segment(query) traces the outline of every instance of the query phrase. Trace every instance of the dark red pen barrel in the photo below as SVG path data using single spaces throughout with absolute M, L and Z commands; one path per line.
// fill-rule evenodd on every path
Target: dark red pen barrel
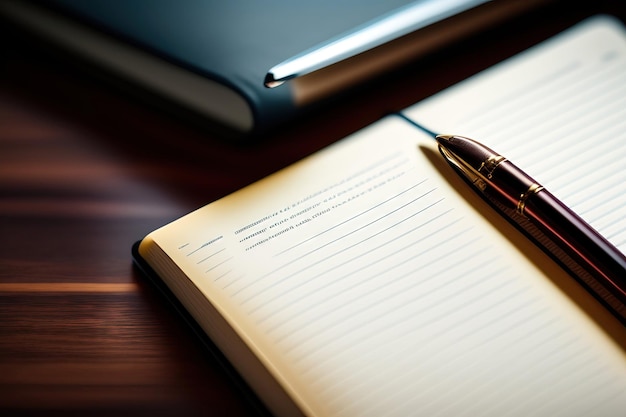
M 491 198 L 498 199 L 504 205 L 528 218 L 543 234 L 559 246 L 562 251 L 590 274 L 624 304 L 626 304 L 626 256 L 592 227 L 548 191 L 540 187 L 537 182 L 509 161 L 504 161 L 493 170 L 489 185 L 492 190 L 487 191 Z
M 443 154 L 457 170 L 470 180 L 480 194 L 493 204 L 495 208 L 518 226 L 530 238 L 574 276 L 626 325 L 626 256 L 588 224 L 529 176 L 501 155 L 474 140 L 458 136 L 444 135 L 437 138 Z
M 561 242 L 561 247 L 568 255 L 600 280 L 603 285 L 613 289 L 613 294 L 623 302 L 626 302 L 626 261 L 626 257 L 616 248 L 587 223 L 546 190 L 542 190 L 529 196 L 525 202 L 524 213 L 544 234 L 556 242 Z
M 534 184 L 536 184 L 535 180 L 526 174 L 509 161 L 504 161 L 493 170 L 492 177 L 493 182 L 489 183 L 496 193 L 490 193 L 494 197 L 498 197 L 503 200 L 502 203 L 514 209 L 516 208 L 522 194 L 526 192 Z

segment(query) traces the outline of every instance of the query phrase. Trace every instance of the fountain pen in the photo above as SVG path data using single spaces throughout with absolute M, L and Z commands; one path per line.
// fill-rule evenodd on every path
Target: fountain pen
M 483 197 L 501 214 L 516 224 L 539 246 L 556 260 L 594 294 L 622 323 L 626 324 L 626 258 L 624 254 L 546 189 L 504 157 L 478 142 L 465 137 L 453 135 L 438 135 L 436 139 L 441 153 L 452 167 Z

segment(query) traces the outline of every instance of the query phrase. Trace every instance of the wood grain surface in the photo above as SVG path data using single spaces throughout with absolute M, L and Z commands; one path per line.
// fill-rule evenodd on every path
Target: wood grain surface
M 242 146 L 229 143 L 130 94 L 41 43 L 7 27 L 1 28 L 0 89 L 0 415 L 127 415 L 246 416 L 254 413 L 241 393 L 149 283 L 132 265 L 130 251 L 132 244 L 157 227 L 287 165 L 389 113 L 402 108 L 539 41 L 587 15 L 606 10 L 624 19 L 622 1 L 601 1 L 575 6 L 562 2 L 497 26 L 328 104 L 309 115 L 268 135 L 258 144 Z

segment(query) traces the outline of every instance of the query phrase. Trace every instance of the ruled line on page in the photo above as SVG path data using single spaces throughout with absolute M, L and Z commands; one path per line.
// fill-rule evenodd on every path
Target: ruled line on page
M 387 301 L 395 296 L 404 293 L 409 289 L 415 289 L 422 285 L 434 282 L 439 275 L 434 273 L 426 278 L 417 279 L 420 270 L 438 263 L 442 269 L 452 269 L 445 262 L 449 257 L 449 252 L 445 252 L 437 256 L 431 257 L 430 250 L 424 250 L 415 256 L 421 261 L 409 270 L 404 270 L 399 273 L 393 270 L 402 267 L 409 259 L 404 262 L 394 259 L 392 267 L 386 271 L 395 273 L 382 280 L 380 285 L 363 292 L 357 297 L 347 300 L 349 304 L 370 296 L 373 300 L 368 304 L 363 304 L 356 310 L 352 310 L 346 315 L 338 316 L 342 320 L 366 312 L 374 305 Z M 325 317 L 336 314 L 338 309 L 346 307 L 345 303 L 337 308 L 323 310 L 323 314 L 313 316 L 310 322 L 299 322 L 290 333 L 282 335 L 276 342 L 281 342 L 297 333 L 304 332 L 308 326 Z M 476 238 L 470 241 L 462 240 L 455 242 L 456 238 L 461 238 L 465 231 L 461 231 L 453 236 L 453 239 L 447 239 L 431 249 L 435 250 L 444 244 L 448 244 L 451 251 L 475 243 Z M 437 281 L 431 291 L 439 290 L 456 282 L 460 275 L 450 277 L 449 275 L 442 280 Z M 389 287 L 390 282 L 396 285 L 408 283 L 388 294 L 382 299 L 375 295 L 381 290 Z M 459 264 L 472 259 L 477 255 L 477 251 L 468 256 L 458 258 Z M 420 298 L 427 297 L 429 293 L 425 291 L 419 291 Z M 429 255 L 428 261 L 422 261 L 421 256 Z M 471 273 L 472 269 L 467 269 L 462 273 Z M 344 293 L 348 291 L 353 292 L 354 287 L 347 289 Z M 362 284 L 359 279 L 354 285 Z M 381 276 L 376 274 L 372 279 Z M 340 292 L 337 296 L 345 296 Z
M 279 280 L 275 280 L 272 284 L 266 286 L 251 295 L 240 303 L 245 304 L 265 292 L 285 281 L 313 267 L 338 256 L 379 236 L 397 227 L 419 215 L 427 211 L 444 200 L 440 199 L 421 209 L 416 211 L 381 230 L 375 232 L 358 241 L 346 245 L 322 258 L 309 263 L 291 274 L 286 276 Z M 396 210 L 367 225 L 351 231 L 337 239 L 325 244 L 313 251 L 307 253 L 306 255 L 296 259 L 301 260 L 322 249 L 331 244 L 336 243 L 344 238 L 364 229 L 369 226 L 395 212 Z M 419 225 L 412 229 L 412 231 L 420 227 Z
M 382 207 L 384 205 L 394 201 L 396 199 L 415 189 L 426 182 L 428 180 L 424 179 L 399 192 L 375 205 L 364 210 L 357 214 L 346 219 L 333 224 L 333 226 L 324 230 L 323 231 L 305 239 L 281 252 L 276 255 L 281 255 L 313 240 L 329 232 L 341 227 L 354 220 L 362 216 Z M 295 257 L 286 262 L 281 263 L 278 267 L 269 272 L 262 275 L 255 280 L 250 282 L 230 295 L 233 297 L 246 290 L 250 286 L 255 284 L 271 275 L 275 274 L 286 267 L 298 261 L 302 257 Z M 433 191 L 429 190 L 413 200 L 414 202 Z M 322 248 L 319 246 L 315 246 L 311 253 Z M 385 217 L 383 215 L 379 220 Z
M 461 231 L 447 240 L 432 244 L 422 251 L 410 253 L 405 258 L 395 259 L 391 265 L 387 258 L 378 256 L 372 261 L 364 265 L 359 265 L 356 269 L 352 269 L 322 286 L 318 287 L 312 291 L 297 298 L 290 297 L 288 302 L 275 309 L 271 310 L 258 320 L 256 324 L 261 324 L 270 318 L 283 312 L 287 308 L 320 291 L 327 291 L 329 287 L 336 285 L 346 279 L 375 265 L 385 262 L 389 265 L 384 272 L 388 273 L 402 267 L 418 258 L 436 250 L 444 245 L 449 245 L 460 235 L 465 231 Z M 423 236 L 397 250 L 393 255 L 397 255 L 402 252 L 414 250 L 414 245 L 435 237 L 439 233 L 454 225 L 462 219 L 457 219 L 457 221 L 449 223 L 437 231 Z M 339 291 L 325 296 L 324 302 L 328 302 L 340 296 L 345 295 L 356 287 L 367 283 L 381 274 L 375 273 L 365 278 L 360 277 L 358 282 Z M 270 334 L 307 311 L 305 307 L 297 311 L 291 311 L 284 320 L 275 324 L 266 331 Z M 397 238 L 390 240 L 368 251 L 357 255 L 345 261 L 341 266 L 348 264 L 387 245 Z M 423 262 L 420 266 L 425 266 L 438 261 L 449 255 L 445 253 L 429 258 L 429 261 Z M 460 258 L 461 261 L 477 255 L 477 253 L 471 251 Z M 470 245 L 476 240 L 463 242 L 463 246 Z M 324 311 L 324 315 L 332 314 L 334 309 Z M 412 273 L 408 273 L 399 278 L 408 278 Z M 435 220 L 448 213 L 443 213 L 430 221 Z M 369 291 L 370 293 L 382 288 L 380 286 Z M 288 336 L 284 334 L 277 342 Z M 418 227 L 406 233 L 413 233 Z M 344 304 L 339 304 L 336 309 L 341 308 Z M 279 295 L 281 296 L 287 295 L 288 291 Z M 329 272 L 333 269 L 325 271 Z
M 217 255 L 222 252 L 226 250 L 226 248 L 222 248 L 212 253 L 198 261 L 197 264 L 200 264 Z
M 235 297 L 249 290 L 253 287 L 269 277 L 274 276 L 280 271 L 287 267 L 297 263 L 303 259 L 318 252 L 322 249 L 326 248 L 331 244 L 335 243 L 364 229 L 369 226 L 389 218 L 393 214 L 404 208 L 421 201 L 432 194 L 435 189 L 432 188 L 418 194 L 408 202 L 399 206 L 393 206 L 384 210 L 379 216 L 372 219 L 367 217 L 366 224 L 349 228 L 344 232 L 340 232 L 337 237 L 321 242 L 315 242 L 310 250 L 300 255 L 293 255 L 287 262 L 283 262 L 269 272 L 248 283 L 231 294 L 231 297 Z M 428 209 L 439 202 L 435 201 L 429 205 L 414 212 L 403 219 L 400 223 L 408 220 Z M 240 303 L 245 304 L 258 295 L 258 293 L 254 293 L 248 296 Z M 327 256 L 332 257 L 336 256 L 340 253 L 336 252 Z M 340 221 L 342 227 L 348 224 L 344 221 Z M 264 291 L 269 287 L 264 285 L 260 291 Z M 396 195 L 396 197 L 400 195 L 407 195 L 403 192 Z M 375 208 L 381 208 L 384 206 L 380 205 Z M 420 181 L 418 185 L 424 183 L 424 181 Z M 408 190 L 415 190 L 414 186 Z M 366 212 L 372 214 L 371 209 Z M 333 228 L 335 231 L 341 228 Z M 390 199 L 388 202 L 394 201 Z M 274 285 L 270 283 L 270 287 Z
M 478 130 L 488 137 L 496 136 L 501 132 L 532 132 L 534 138 L 540 131 L 536 126 L 546 120 L 561 117 L 564 111 L 568 112 L 569 105 L 573 102 L 580 102 L 587 98 L 586 90 L 589 83 L 593 84 L 595 88 L 610 87 L 611 82 L 610 69 L 605 67 L 601 68 L 591 67 L 582 63 L 570 63 L 571 70 L 556 77 L 552 77 L 546 82 L 542 81 L 529 86 L 524 84 L 523 91 L 509 91 L 495 102 L 486 103 L 470 115 L 465 115 L 458 123 L 469 130 Z M 501 139 L 501 143 L 506 145 L 507 137 Z M 540 114 L 532 110 L 541 109 Z
M 425 179 L 402 191 L 377 204 L 372 206 L 361 212 L 343 221 L 339 222 L 335 224 L 331 227 L 326 229 L 319 233 L 309 237 L 293 246 L 289 247 L 278 253 L 274 256 L 278 256 L 290 251 L 314 239 L 318 238 L 322 235 L 343 225 L 346 223 L 351 221 L 368 213 L 406 193 L 421 185 L 428 180 Z
M 394 208 L 380 216 L 369 221 L 361 226 L 350 230 L 331 240 L 324 243 L 324 244 L 315 246 L 313 249 L 290 260 L 285 266 L 298 261 L 315 253 L 334 243 L 349 237 L 354 234 L 365 229 L 399 211 L 413 204 L 432 193 L 436 189 L 430 189 L 412 200 L 406 203 Z M 316 236 L 319 237 L 320 235 L 343 225 L 349 221 L 354 219 L 358 216 L 355 216 L 328 229 Z M 420 211 L 414 213 L 400 222 L 390 227 L 395 227 L 400 223 L 407 220 L 416 215 L 420 214 Z M 423 209 L 423 211 L 431 207 L 429 206 Z
M 515 324 L 500 332 L 492 332 L 491 336 L 479 341 L 448 360 L 438 361 L 439 365 L 427 372 L 419 366 L 412 374 L 405 375 L 417 384 L 427 383 L 433 373 L 443 375 L 434 382 L 428 383 L 428 388 L 419 390 L 419 395 L 424 398 L 420 402 L 423 410 L 428 410 L 429 405 L 435 401 L 432 397 L 439 387 L 443 388 L 457 379 L 456 370 L 461 366 L 466 367 L 467 371 L 477 376 L 475 380 L 466 381 L 464 385 L 474 386 L 489 370 L 476 361 L 468 361 L 468 357 L 476 351 L 490 344 L 498 343 L 499 349 L 511 349 L 516 350 L 516 357 L 522 358 L 531 354 L 540 347 L 552 342 L 552 353 L 547 352 L 545 356 L 556 355 L 560 352 L 560 346 L 553 342 L 561 337 L 566 331 L 555 326 L 557 319 L 543 320 L 542 312 L 538 311 L 533 314 L 519 318 Z M 363 388 L 367 383 L 362 374 L 373 371 L 371 366 L 351 372 L 346 378 L 334 379 L 332 372 L 311 383 L 320 388 L 320 395 L 331 393 L 339 386 L 348 386 L 352 388 L 345 391 L 343 395 L 332 399 L 330 404 L 340 401 L 351 393 Z M 377 372 L 384 382 L 381 388 L 386 388 L 393 384 L 390 376 L 406 365 L 402 360 Z M 528 337 L 537 340 L 537 344 L 527 349 L 518 349 Z M 434 360 L 452 348 L 448 346 L 428 356 L 430 360 Z M 407 345 L 398 355 L 409 355 L 413 349 L 413 345 Z M 473 391 L 462 386 L 460 391 L 468 397 L 473 395 Z M 522 324 L 534 323 L 537 319 L 542 320 L 536 326 L 524 328 Z M 525 368 L 525 363 L 521 359 L 517 362 L 519 371 Z M 512 332 L 517 333 L 515 338 L 506 338 Z M 540 332 L 543 336 L 540 340 L 535 335 Z M 456 398 L 461 399 L 463 395 Z
M 430 415 L 436 415 L 437 411 L 445 410 L 445 406 L 439 405 L 433 410 L 428 410 L 429 406 L 440 401 L 437 395 L 443 389 L 451 383 L 462 393 L 472 390 L 480 379 L 480 371 L 475 373 L 477 379 L 472 385 L 471 380 L 468 389 L 459 389 L 460 384 L 458 370 L 448 368 L 448 371 L 443 378 L 432 373 L 420 366 L 408 366 L 411 360 L 416 361 L 421 356 L 434 360 L 435 356 L 431 354 L 426 354 L 418 348 L 408 353 L 404 360 L 399 360 L 398 366 L 394 367 L 395 381 L 385 380 L 386 370 L 381 370 L 382 374 L 381 383 L 367 389 L 372 395 L 376 395 L 383 399 L 370 410 L 359 410 L 358 414 L 363 416 L 372 415 L 383 415 L 385 411 L 390 412 L 397 411 L 399 415 L 404 415 L 416 413 L 418 409 L 424 410 L 419 414 Z M 483 329 L 490 329 L 507 321 L 517 313 L 511 309 L 507 314 L 491 317 L 490 321 L 484 325 Z M 517 321 L 506 329 L 517 328 L 516 324 L 522 324 L 524 320 L 533 322 L 542 315 L 543 311 L 532 310 L 522 316 L 518 314 Z M 348 397 L 353 395 L 359 388 L 344 391 Z M 361 377 L 361 388 L 369 383 Z M 401 410 L 408 405 L 413 410 Z M 352 381 L 344 381 L 343 383 L 349 386 Z M 440 349 L 446 351 L 451 348 L 447 346 Z M 344 404 L 343 410 L 347 409 L 350 404 Z M 449 397 L 446 402 L 448 404 L 453 403 Z M 437 362 L 446 363 L 445 359 Z M 498 333 L 495 328 L 492 333 Z M 467 373 L 467 367 L 462 370 Z M 335 400 L 330 405 L 339 402 Z M 446 385 L 445 378 L 449 378 Z M 467 349 L 472 349 L 471 344 Z
M 411 315 L 405 315 L 402 320 L 396 320 L 391 327 L 404 327 L 409 321 L 412 326 L 404 331 L 402 337 L 392 339 L 397 343 L 409 340 L 417 332 L 428 326 L 434 326 L 452 312 L 459 311 L 459 305 L 449 309 L 450 303 L 442 304 L 447 307 L 435 317 L 424 314 L 443 305 L 438 303 L 430 303 L 426 305 L 420 305 L 414 304 L 415 309 Z M 342 352 L 343 357 L 340 364 L 332 357 L 327 357 L 320 361 L 313 362 L 301 372 L 306 375 L 322 367 L 329 367 L 329 362 L 333 362 L 331 368 L 338 371 L 345 369 L 353 369 L 348 375 L 358 375 L 360 369 L 367 371 L 367 367 L 359 366 L 358 370 L 353 368 L 353 363 L 350 359 L 358 359 L 350 355 L 352 346 L 359 347 L 374 336 L 381 336 L 381 332 L 390 332 L 391 326 L 362 335 L 360 340 L 352 339 L 348 342 L 352 345 L 346 347 L 346 351 Z M 470 307 L 474 304 L 481 301 L 481 297 L 488 293 L 493 293 L 509 286 L 513 281 L 505 281 L 479 294 L 471 299 L 469 303 L 462 303 L 461 310 Z M 427 340 L 421 339 L 417 348 L 415 343 L 410 343 L 406 346 L 411 346 L 410 352 L 406 350 L 398 352 L 405 354 L 415 354 L 416 349 L 425 348 L 437 341 L 438 336 L 434 335 Z M 465 323 L 465 321 L 457 321 L 454 325 L 439 329 L 434 333 L 440 336 Z M 497 304 L 506 303 L 514 294 L 510 293 L 498 299 Z M 377 343 L 365 355 L 377 349 L 384 349 L 388 346 L 384 343 Z M 459 277 L 453 280 L 442 284 L 438 289 L 454 284 Z M 454 297 L 458 297 L 466 287 L 454 292 Z M 419 301 L 428 295 L 428 293 L 413 300 L 413 302 Z M 489 306 L 476 316 L 488 311 L 493 306 Z M 503 314 L 495 317 L 504 318 Z M 300 356 L 301 361 L 306 356 Z M 385 320 L 381 315 L 380 320 Z M 489 326 L 483 326 L 483 330 Z M 456 337 L 457 341 L 462 338 Z M 315 352 L 311 350 L 309 354 Z
M 337 178 L 330 183 L 306 194 L 290 202 L 289 207 L 290 211 L 294 209 L 299 210 L 302 205 L 305 210 L 313 205 L 318 205 L 323 197 L 348 191 L 353 188 L 362 186 L 377 181 L 382 177 L 386 177 L 389 173 L 394 172 L 400 176 L 405 173 L 401 168 L 407 164 L 408 160 L 405 155 L 401 152 L 396 151 L 369 163 L 365 167 L 361 167 L 342 178 Z M 262 216 L 258 216 L 256 220 L 248 221 L 245 226 L 235 229 L 235 234 L 253 230 L 257 227 L 262 227 L 276 215 L 282 212 L 280 208 L 277 211 L 269 212 Z M 241 239 L 240 243 L 248 239 L 250 235 Z
M 331 315 L 336 314 L 342 309 L 346 308 L 345 303 L 332 308 L 324 310 L 322 313 L 311 317 L 310 321 L 299 323 L 298 327 L 293 327 L 290 331 L 279 336 L 275 339 L 276 343 L 281 343 L 289 338 L 293 339 L 295 335 L 305 332 L 311 326 L 315 325 Z M 341 320 L 349 319 L 366 312 L 369 309 L 393 298 L 408 290 L 416 289 L 427 282 L 415 280 L 403 287 L 398 291 L 389 295 L 382 299 L 378 299 L 362 306 L 358 311 L 353 311 L 348 315 L 342 315 Z M 377 291 L 385 289 L 386 283 L 355 297 L 349 298 L 348 303 L 357 303 L 367 297 L 373 297 Z M 410 281 L 421 268 L 417 268 L 398 276 L 393 277 L 394 284 Z M 446 287 L 453 285 L 458 281 L 454 278 L 438 283 L 434 290 L 440 290 Z M 428 296 L 429 292 L 424 292 L 417 298 L 412 301 L 417 301 Z M 285 350 L 288 352 L 298 347 L 298 345 L 293 344 Z M 440 257 L 433 259 L 432 263 L 439 261 L 444 257 Z M 341 297 L 346 294 L 338 292 L 337 296 Z M 321 365 L 323 362 L 317 360 L 316 365 Z M 401 308 L 401 305 L 394 305 L 394 308 Z M 340 320 L 336 320 L 334 324 L 338 325 Z M 301 372 L 306 373 L 308 369 L 303 369 Z M 304 308 L 301 313 L 308 313 Z M 351 330 L 358 330 L 356 326 Z M 275 330 L 273 327 L 268 333 Z M 425 308 L 422 312 L 428 311 Z M 355 340 L 351 339 L 350 344 Z M 301 338 L 297 340 L 301 343 Z M 285 324 L 281 323 L 278 327 Z M 300 356 L 300 360 L 304 357 Z
M 419 406 L 426 414 L 434 416 L 446 415 L 450 413 L 456 416 L 470 416 L 478 414 L 505 415 L 511 408 L 511 404 L 519 403 L 524 397 L 520 398 L 520 392 L 524 388 L 518 389 L 505 381 L 501 381 L 501 386 L 509 388 L 506 393 L 513 392 L 504 409 L 499 409 L 502 404 L 498 401 L 506 397 L 499 389 L 494 398 L 489 395 L 495 392 L 485 393 L 485 387 L 482 383 L 489 374 L 494 372 L 492 368 L 475 369 L 476 380 L 464 379 L 463 384 L 455 387 L 461 395 L 451 400 L 445 401 L 442 395 L 435 396 L 419 395 L 425 402 Z M 555 375 L 553 371 L 558 370 L 559 366 L 568 365 L 579 357 L 585 351 L 581 348 L 573 352 L 564 352 L 554 349 L 535 361 L 521 354 L 519 355 L 520 361 L 524 366 L 513 365 L 512 370 L 518 372 L 515 379 L 533 378 L 538 374 L 544 377 Z M 417 384 L 410 381 L 403 389 L 405 403 L 399 401 L 391 402 L 395 399 L 392 394 L 386 404 L 391 411 L 395 410 L 400 412 L 411 403 L 408 395 L 410 390 L 415 389 Z M 554 396 L 558 391 L 558 385 L 547 384 L 548 388 L 541 393 L 548 392 L 548 396 Z M 527 399 L 537 402 L 537 392 L 527 392 Z M 472 398 L 471 407 L 467 407 L 468 401 L 462 401 L 467 397 Z M 529 320 L 537 319 L 540 314 L 532 314 Z M 462 411 L 455 408 L 464 403 Z M 539 379 L 534 379 L 530 384 L 534 385 Z M 555 398 L 547 398 L 548 403 Z M 503 363 L 502 365 L 511 366 Z M 406 375 L 410 377 L 415 375 Z
M 433 292 L 416 292 L 406 303 L 388 304 L 384 303 L 400 295 L 405 291 L 414 289 L 421 284 L 417 281 L 399 291 L 379 300 L 375 300 L 365 307 L 351 312 L 347 315 L 342 320 L 358 317 L 376 305 L 386 305 L 384 313 L 374 317 L 363 317 L 357 325 L 353 325 L 340 335 L 331 335 L 334 343 L 366 327 L 368 332 L 361 335 L 358 339 L 350 338 L 347 343 L 352 344 L 356 341 L 362 342 L 368 339 L 384 330 L 388 331 L 392 327 L 400 326 L 408 322 L 415 326 L 418 319 L 423 319 L 425 313 L 436 307 L 441 306 L 440 300 L 432 301 L 424 306 L 420 305 L 417 311 L 406 314 L 400 319 L 395 319 L 391 325 L 386 319 L 387 315 L 403 308 L 408 305 L 415 307 L 417 301 L 427 298 L 431 299 L 434 292 L 454 284 L 461 284 L 454 287 L 453 294 L 447 301 L 459 296 L 466 297 L 468 290 L 487 281 L 489 277 L 484 277 L 478 280 L 467 283 L 459 282 L 465 274 L 460 274 L 436 287 Z M 295 358 L 295 362 L 299 362 L 313 354 L 321 347 L 330 341 L 321 334 L 328 333 L 335 327 L 331 325 L 323 328 L 318 328 L 318 332 L 309 332 L 306 336 L 292 342 L 284 351 L 289 353 L 306 345 L 304 352 L 299 352 Z M 443 313 L 443 316 L 472 306 L 476 303 L 484 302 L 485 295 L 500 290 L 511 283 L 510 279 L 500 282 L 458 305 L 453 306 Z M 428 321 L 420 323 L 427 325 L 432 323 L 430 315 Z M 501 273 L 502 270 L 489 272 Z M 437 316 L 436 322 L 442 316 Z M 377 328 L 374 323 L 379 323 Z M 311 343 L 314 339 L 316 343 Z
M 381 249 L 395 242 L 397 239 L 413 233 L 450 212 L 446 212 L 440 214 L 433 218 L 426 221 L 399 235 L 394 236 L 390 239 L 370 248 L 364 250 L 351 257 L 342 260 L 334 264 L 328 268 L 314 275 L 307 276 L 306 279 L 302 280 L 296 285 L 285 291 L 276 295 L 271 299 L 267 300 L 250 311 L 250 315 L 274 301 L 289 294 L 291 291 L 309 283 L 316 279 L 332 272 L 337 269 L 348 265 Z M 351 270 L 347 273 L 339 277 L 335 277 L 328 284 L 335 284 L 350 276 L 367 268 L 380 263 L 384 259 L 378 258 L 373 261 L 360 267 L 356 270 Z M 325 259 L 319 260 L 297 272 L 302 272 L 314 265 L 319 265 L 335 256 L 335 253 Z M 336 255 L 353 248 L 357 245 L 377 236 L 373 236 L 367 239 L 349 247 L 340 250 Z M 270 316 L 279 313 L 275 310 L 271 315 L 267 315 L 256 322 L 260 324 Z M 416 243 L 431 237 L 435 236 L 436 232 L 421 237 Z M 395 263 L 390 268 L 401 266 L 406 262 L 400 261 Z M 396 254 L 403 250 L 411 248 L 410 244 L 393 253 Z M 429 250 L 435 249 L 439 244 L 430 245 Z M 323 288 L 318 287 L 312 292 L 317 292 Z M 385 232 L 390 229 L 386 229 L 381 232 Z M 288 299 L 294 300 L 293 296 Z M 420 253 L 414 256 L 424 254 Z M 448 227 L 446 226 L 442 230 Z

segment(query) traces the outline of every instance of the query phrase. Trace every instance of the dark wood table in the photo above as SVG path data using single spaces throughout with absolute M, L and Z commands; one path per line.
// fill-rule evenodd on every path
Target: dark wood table
M 267 136 L 260 144 L 236 146 L 125 93 L 39 44 L 22 39 L 19 34 L 2 28 L 0 68 L 0 415 L 189 415 L 244 416 L 253 412 L 239 390 L 147 280 L 133 267 L 130 254 L 131 245 L 150 231 L 198 207 L 250 183 L 370 123 L 389 112 L 401 109 L 533 44 L 591 14 L 603 11 L 625 18 L 623 0 L 590 2 L 574 6 L 565 1 L 491 28 L 333 102 L 302 119 Z

